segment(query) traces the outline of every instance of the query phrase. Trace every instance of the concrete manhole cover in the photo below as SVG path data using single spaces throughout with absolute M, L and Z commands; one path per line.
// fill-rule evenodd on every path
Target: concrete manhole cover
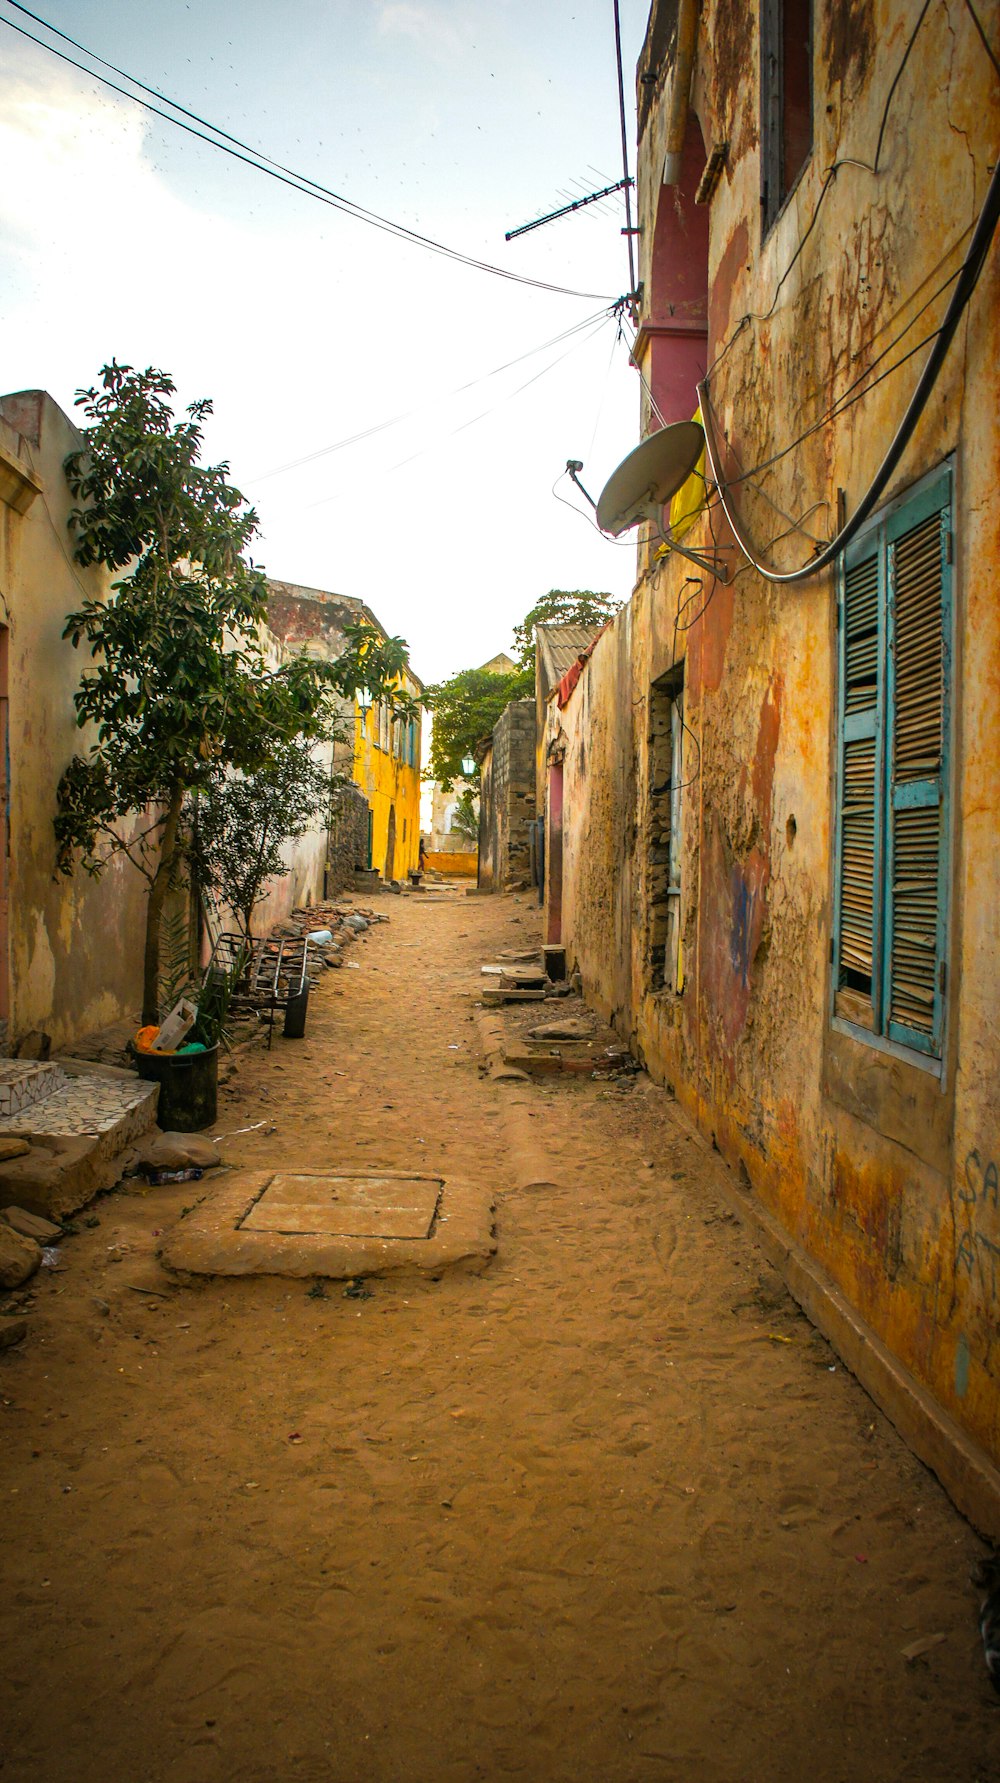
M 239 1169 L 205 1180 L 205 1196 L 166 1236 L 159 1255 L 167 1268 L 191 1275 L 263 1275 L 340 1278 L 405 1270 L 436 1274 L 444 1267 L 485 1268 L 497 1249 L 493 1217 L 495 1193 L 488 1184 L 409 1171 L 329 1172 L 287 1169 Z
M 345 1237 L 429 1240 L 444 1179 L 317 1175 L 280 1172 L 275 1174 L 239 1223 L 243 1230 L 290 1234 L 313 1234 Z

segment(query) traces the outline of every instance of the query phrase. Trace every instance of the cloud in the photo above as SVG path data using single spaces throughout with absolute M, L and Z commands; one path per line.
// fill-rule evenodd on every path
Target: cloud
M 449 55 L 465 51 L 468 45 L 468 35 L 450 18 L 432 7 L 412 4 L 410 0 L 393 0 L 381 8 L 378 23 L 379 35 L 386 37 L 402 37 L 431 49 L 438 54 Z

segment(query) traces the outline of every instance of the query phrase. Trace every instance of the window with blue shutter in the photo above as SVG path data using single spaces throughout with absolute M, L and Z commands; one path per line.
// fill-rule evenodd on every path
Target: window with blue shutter
M 842 566 L 839 593 L 838 801 L 836 835 L 833 995 L 835 1016 L 853 1028 L 937 1059 L 943 1054 L 948 898 L 948 760 L 951 690 L 951 470 L 946 465 L 882 513 L 852 544 Z

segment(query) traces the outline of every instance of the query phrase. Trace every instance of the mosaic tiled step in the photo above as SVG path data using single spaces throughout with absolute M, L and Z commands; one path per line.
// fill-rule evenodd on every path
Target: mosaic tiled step
M 155 1123 L 158 1088 L 137 1078 L 133 1073 L 64 1059 L 50 1065 L 36 1068 L 47 1073 L 45 1095 L 20 1109 L 17 1114 L 0 1115 L 0 1126 L 5 1132 L 28 1135 L 96 1138 L 101 1156 L 110 1157 L 130 1144 Z
M 22 1060 L 4 1060 L 0 1061 L 0 1120 L 6 1121 L 8 1117 L 14 1116 L 46 1099 L 61 1084 L 62 1076 L 56 1065 Z

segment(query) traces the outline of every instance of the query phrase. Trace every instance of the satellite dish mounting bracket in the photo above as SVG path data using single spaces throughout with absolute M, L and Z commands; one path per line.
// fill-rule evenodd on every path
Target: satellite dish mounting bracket
M 712 558 L 684 547 L 673 537 L 669 527 L 665 532 L 654 513 L 645 516 L 654 524 L 663 544 L 668 550 L 676 553 L 713 576 L 723 585 L 727 585 L 731 578 L 728 566 L 721 565 L 717 552 Z

